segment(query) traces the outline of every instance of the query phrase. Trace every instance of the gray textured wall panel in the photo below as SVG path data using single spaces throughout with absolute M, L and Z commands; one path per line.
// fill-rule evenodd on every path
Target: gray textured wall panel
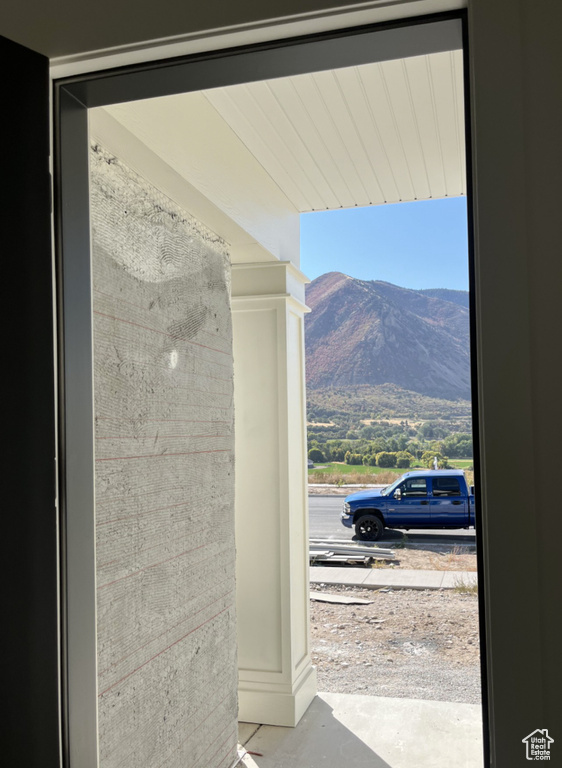
M 95 374 L 99 728 L 101 768 L 225 768 L 234 760 L 237 736 L 237 685 L 234 598 L 233 388 L 228 254 L 222 241 L 97 144 L 91 154 L 94 308 L 94 368 Z

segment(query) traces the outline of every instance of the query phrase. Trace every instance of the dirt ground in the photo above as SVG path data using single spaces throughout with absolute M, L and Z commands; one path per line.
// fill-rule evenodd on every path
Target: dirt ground
M 459 594 L 453 591 L 369 590 L 319 585 L 313 591 L 365 598 L 373 602 L 367 605 L 342 605 L 311 601 L 312 659 L 318 670 L 319 690 L 333 692 L 472 703 L 480 702 L 480 687 L 478 609 L 477 597 L 472 594 Z
M 395 552 L 395 561 L 381 563 L 374 567 L 423 570 L 456 571 L 477 571 L 476 555 L 474 551 L 475 547 L 458 545 L 451 546 L 446 544 L 426 545 L 422 548 L 418 545 L 405 544 L 402 548 L 393 547 L 391 542 L 387 546 Z
M 481 698 L 478 615 L 478 600 L 476 594 L 463 594 L 450 590 L 428 591 L 406 590 L 363 590 L 353 587 L 339 587 L 315 585 L 313 591 L 357 597 L 373 601 L 367 605 L 344 605 L 311 601 L 312 661 L 317 666 L 319 690 L 333 692 L 469 703 L 479 703 Z M 396 560 L 372 566 L 387 568 L 459 571 L 477 571 L 475 546 L 442 544 L 424 544 L 409 542 L 406 535 L 400 542 L 381 542 L 380 546 L 393 549 Z M 309 486 L 310 495 L 348 495 L 361 487 Z

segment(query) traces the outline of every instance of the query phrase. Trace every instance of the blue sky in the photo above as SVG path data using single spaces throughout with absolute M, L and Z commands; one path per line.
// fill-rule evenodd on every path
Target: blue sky
M 311 279 L 329 271 L 339 271 L 354 277 L 367 280 L 383 280 L 403 287 L 415 289 L 430 288 L 468 289 L 466 198 L 462 197 L 310 213 L 301 215 L 301 270 Z

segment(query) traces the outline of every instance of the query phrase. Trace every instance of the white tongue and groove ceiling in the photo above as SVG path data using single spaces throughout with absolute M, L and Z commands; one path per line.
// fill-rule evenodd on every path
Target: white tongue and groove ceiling
M 203 193 L 219 185 L 221 173 L 228 188 L 227 175 L 243 173 L 245 182 L 255 178 L 256 188 L 267 189 L 272 199 L 282 197 L 296 212 L 305 212 L 464 195 L 466 191 L 463 92 L 462 51 L 454 51 L 216 89 L 106 108 L 111 114 Z M 247 161 L 251 155 L 254 167 L 250 170 Z
M 300 212 L 465 195 L 464 124 L 462 69 L 462 53 L 457 51 L 373 64 L 207 91 L 206 97 Z

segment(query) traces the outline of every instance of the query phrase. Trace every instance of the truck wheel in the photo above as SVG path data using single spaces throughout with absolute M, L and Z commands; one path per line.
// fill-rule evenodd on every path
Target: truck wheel
M 371 541 L 375 541 L 381 538 L 384 531 L 384 526 L 380 518 L 374 515 L 364 515 L 355 522 L 355 531 L 358 538 L 362 540 Z

